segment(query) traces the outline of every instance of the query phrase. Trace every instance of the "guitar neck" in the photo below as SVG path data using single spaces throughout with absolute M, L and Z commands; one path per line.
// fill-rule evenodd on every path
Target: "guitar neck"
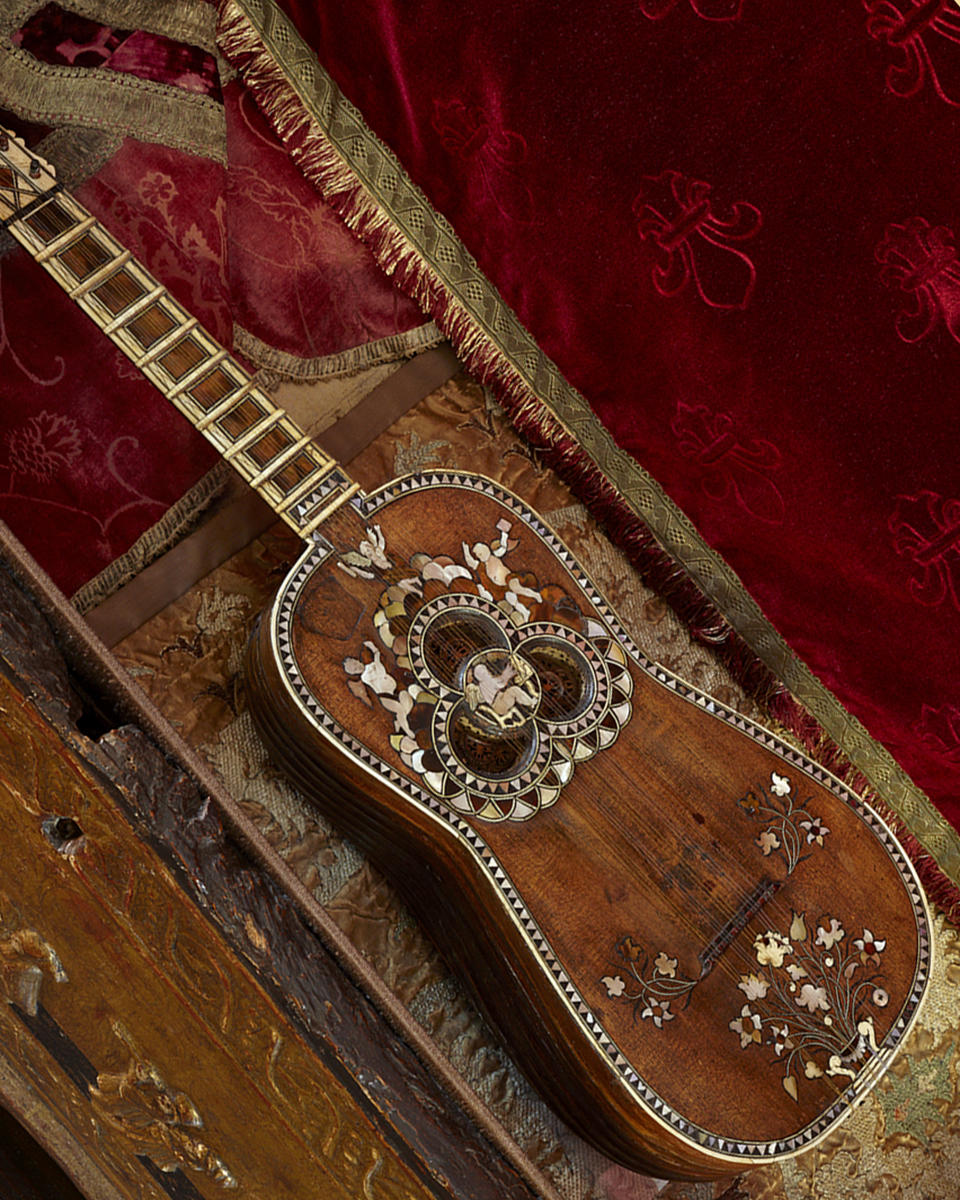
M 213 338 L 87 209 L 58 185 L 53 167 L 29 151 L 20 140 L 0 128 L 0 222 L 128 358 L 205 437 L 291 528 L 306 538 L 360 488 L 255 382 L 250 373 Z

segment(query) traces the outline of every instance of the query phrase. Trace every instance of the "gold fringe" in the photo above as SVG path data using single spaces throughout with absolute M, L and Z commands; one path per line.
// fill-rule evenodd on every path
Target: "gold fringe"
M 298 80 L 296 69 L 288 75 L 280 64 L 283 56 L 278 45 L 271 45 L 270 33 L 276 30 L 287 45 L 291 39 L 276 8 L 259 5 L 262 29 L 257 27 L 238 0 L 226 0 L 220 6 L 219 46 L 229 60 L 242 63 L 242 77 L 301 169 L 351 230 L 368 244 L 387 276 L 396 276 L 403 289 L 432 315 L 470 368 L 487 376 L 495 375 L 516 403 L 529 404 L 554 425 L 556 437 L 565 430 L 552 414 L 542 414 L 538 396 L 493 340 L 490 332 L 460 296 L 454 280 L 421 254 L 421 246 L 396 226 L 357 164 L 347 161 L 325 135 L 324 127 L 312 114 L 306 91 L 315 80 L 316 66 L 299 61 L 303 80 Z M 326 124 L 336 123 L 339 117 L 355 123 L 359 115 L 332 86 L 326 90 L 327 111 L 323 114 Z M 375 169 L 386 165 L 392 172 L 403 173 L 398 163 L 381 148 Z M 510 312 L 498 295 L 496 304 L 505 317 Z M 449 242 L 457 241 L 448 226 L 444 231 Z M 478 267 L 470 260 L 468 270 L 479 277 Z

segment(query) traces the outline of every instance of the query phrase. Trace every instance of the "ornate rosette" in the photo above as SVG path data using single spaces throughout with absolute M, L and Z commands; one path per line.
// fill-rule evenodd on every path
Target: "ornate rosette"
M 418 550 L 402 565 L 394 561 L 380 526 L 369 525 L 356 548 L 342 551 L 338 566 L 350 575 L 384 584 L 372 622 L 377 640 L 365 639 L 357 654 L 344 660 L 348 688 L 366 704 L 374 694 L 393 719 L 392 748 L 430 791 L 456 812 L 487 821 L 526 820 L 556 801 L 577 765 L 613 743 L 630 717 L 633 683 L 624 649 L 609 627 L 554 584 L 543 587 L 529 571 L 517 571 L 509 560 L 518 543 L 511 535 L 513 522 L 502 517 L 490 542 L 461 543 L 462 560 Z
M 588 759 L 613 742 L 631 714 L 632 682 L 622 650 L 598 622 L 586 621 L 591 638 L 557 622 L 536 621 L 517 626 L 498 606 L 481 596 L 456 592 L 440 596 L 420 607 L 407 636 L 407 650 L 421 699 L 437 697 L 429 731 L 439 767 L 423 772 L 424 783 L 454 809 L 487 820 L 524 820 L 555 802 L 577 763 Z

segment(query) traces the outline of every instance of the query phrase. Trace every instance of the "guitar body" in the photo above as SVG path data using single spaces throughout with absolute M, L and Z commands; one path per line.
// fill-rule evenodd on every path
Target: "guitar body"
M 801 1150 L 824 1137 L 877 1080 L 915 1018 L 930 972 L 929 913 L 911 865 L 881 819 L 812 761 L 642 657 L 568 551 L 520 500 L 479 476 L 440 472 L 400 480 L 335 512 L 293 569 L 249 648 L 251 708 L 270 749 L 308 796 L 394 880 L 471 986 L 523 1069 L 568 1124 L 618 1161 L 662 1176 L 711 1177 Z

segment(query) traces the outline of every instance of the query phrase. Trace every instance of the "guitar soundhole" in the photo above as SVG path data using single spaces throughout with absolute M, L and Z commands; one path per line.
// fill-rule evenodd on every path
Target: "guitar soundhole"
M 631 713 L 632 678 L 623 653 L 596 618 L 584 619 L 582 630 L 559 620 L 530 620 L 543 600 L 533 576 L 510 576 L 516 583 L 497 601 L 488 588 L 502 588 L 497 568 L 482 572 L 474 562 L 472 576 L 476 591 L 460 582 L 469 573 L 452 560 L 421 557 L 422 590 L 388 587 L 373 618 L 378 641 L 364 640 L 362 654 L 347 657 L 343 664 L 351 692 L 362 697 L 372 690 L 392 716 L 391 746 L 418 780 L 455 811 L 487 821 L 524 821 L 556 802 L 578 765 L 612 744 Z M 383 541 L 380 530 L 369 530 L 363 554 Z
M 598 667 L 592 644 L 565 627 L 533 622 L 519 628 L 487 601 L 449 595 L 427 602 L 404 632 L 419 682 L 426 687 L 441 687 L 447 694 L 432 723 L 433 747 L 445 769 L 461 780 L 486 790 L 495 798 L 504 786 L 519 795 L 548 770 L 553 753 L 551 739 L 606 727 L 608 678 Z M 399 613 L 392 626 L 399 632 Z
M 434 677 L 448 687 L 456 687 L 464 662 L 483 650 L 492 646 L 506 646 L 506 640 L 496 623 L 483 615 L 454 609 L 441 614 L 430 622 L 425 634 L 422 652 L 426 665 Z
M 492 737 L 488 728 L 478 728 L 465 714 L 460 713 L 452 723 L 449 731 L 450 747 L 456 758 L 467 768 L 486 779 L 500 779 L 513 778 L 522 771 L 531 757 L 535 747 L 534 738 L 529 734 L 507 738 Z
M 593 701 L 595 689 L 592 685 L 595 677 L 588 665 L 574 649 L 559 642 L 543 640 L 524 645 L 523 655 L 532 662 L 538 674 L 542 695 L 540 715 L 552 723 L 572 721 L 587 709 Z

